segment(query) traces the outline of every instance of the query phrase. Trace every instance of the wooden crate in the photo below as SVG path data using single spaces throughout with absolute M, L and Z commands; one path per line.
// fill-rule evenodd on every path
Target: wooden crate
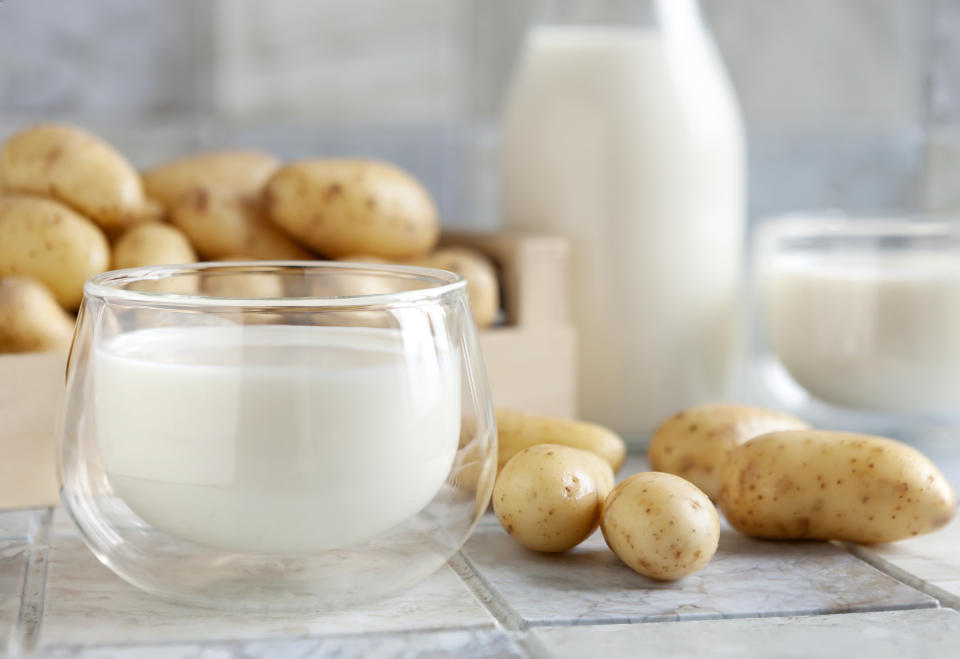
M 576 333 L 568 321 L 566 275 L 568 247 L 565 241 L 557 237 L 504 233 L 500 234 L 448 233 L 441 242 L 472 247 L 490 256 L 499 270 L 504 311 L 504 324 L 480 331 L 480 342 L 496 406 L 566 417 L 575 416 Z M 66 353 L 37 353 L 0 356 L 0 508 L 52 505 L 59 500 L 56 429 L 57 414 L 63 395 Z

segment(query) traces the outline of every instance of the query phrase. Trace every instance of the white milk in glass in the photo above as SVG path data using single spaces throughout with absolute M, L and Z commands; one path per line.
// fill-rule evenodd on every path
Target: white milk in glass
M 717 56 L 705 36 L 685 29 L 672 36 L 647 28 L 543 25 L 530 30 L 509 96 L 502 124 L 502 189 L 505 219 L 509 226 L 560 233 L 572 240 L 572 310 L 580 335 L 580 414 L 587 419 L 608 424 L 636 442 L 660 421 L 683 406 L 724 396 L 732 363 L 743 228 L 744 161 L 742 127 L 735 99 Z
M 844 406 L 906 412 L 940 412 L 960 409 L 960 260 L 956 253 L 908 254 L 878 252 L 859 254 L 843 253 L 785 258 L 768 273 L 767 324 L 773 349 L 793 379 L 811 394 L 823 400 Z
M 240 552 L 291 553 L 312 552 L 366 541 L 417 514 L 435 497 L 449 474 L 458 447 L 461 401 L 459 355 L 455 347 L 437 350 L 433 341 L 419 342 L 391 329 L 279 326 L 236 326 L 145 329 L 118 336 L 97 346 L 94 357 L 95 402 L 101 455 L 113 490 L 136 514 L 155 528 L 204 545 Z

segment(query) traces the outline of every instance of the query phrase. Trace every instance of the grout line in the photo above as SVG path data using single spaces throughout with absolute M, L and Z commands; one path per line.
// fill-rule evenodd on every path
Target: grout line
M 524 620 L 508 603 L 501 598 L 497 592 L 480 574 L 476 567 L 461 550 L 454 555 L 448 562 L 450 566 L 460 577 L 470 590 L 491 614 L 503 629 L 513 632 L 524 631 L 526 627 Z
M 20 653 L 31 654 L 38 643 L 44 608 L 49 551 L 48 539 L 52 522 L 53 508 L 47 508 L 33 518 L 29 533 L 30 551 L 24 578 L 20 609 L 12 644 L 13 655 Z
M 941 606 L 960 611 L 960 597 L 941 588 L 899 567 L 859 545 L 843 542 L 842 546 L 849 553 L 857 557 L 881 572 L 897 580 L 938 600 Z

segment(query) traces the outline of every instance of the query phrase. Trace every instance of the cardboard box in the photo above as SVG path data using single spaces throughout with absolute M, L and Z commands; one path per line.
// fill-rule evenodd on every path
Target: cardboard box
M 565 241 L 556 237 L 506 233 L 500 234 L 454 233 L 444 235 L 442 243 L 470 246 L 488 255 L 498 267 L 504 311 L 504 323 L 481 331 L 479 338 L 496 406 L 566 417 L 576 416 L 576 334 L 568 320 L 566 274 L 568 247 Z M 66 353 L 34 353 L 0 356 L 0 508 L 55 505 L 59 500 L 56 427 L 64 390 Z

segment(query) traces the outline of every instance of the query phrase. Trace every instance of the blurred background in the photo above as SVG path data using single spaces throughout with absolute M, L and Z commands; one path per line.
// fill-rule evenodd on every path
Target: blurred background
M 241 145 L 264 147 L 287 159 L 311 155 L 361 154 L 387 158 L 411 170 L 432 189 L 448 226 L 485 228 L 497 226 L 497 115 L 533 3 L 529 0 L 355 0 L 351 1 L 249 0 L 4 0 L 0 10 L 0 139 L 42 118 L 68 119 L 102 134 L 141 167 L 206 147 Z M 960 0 L 706 0 L 702 4 L 740 98 L 748 128 L 751 218 L 786 209 L 838 206 L 848 210 L 951 209 L 960 202 L 960 58 Z

